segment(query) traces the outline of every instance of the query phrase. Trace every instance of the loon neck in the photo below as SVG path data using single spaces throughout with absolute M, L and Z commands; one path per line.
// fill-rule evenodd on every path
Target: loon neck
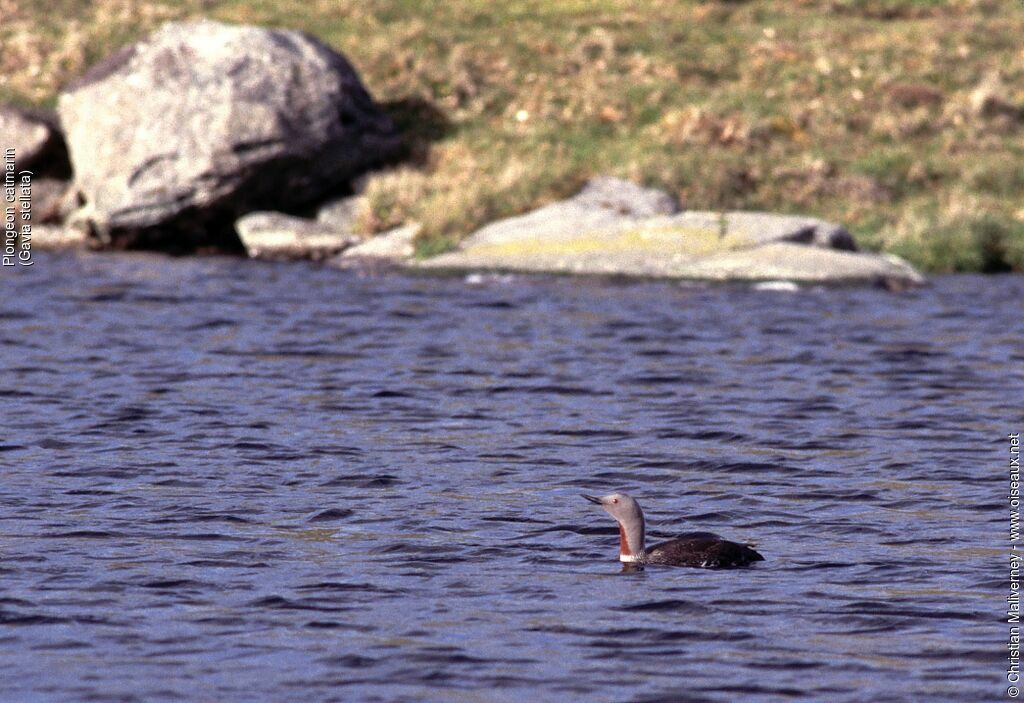
M 627 523 L 619 522 L 620 534 L 620 562 L 627 563 L 637 563 L 643 560 L 645 549 L 644 524 L 642 515 L 638 521 L 634 520 Z

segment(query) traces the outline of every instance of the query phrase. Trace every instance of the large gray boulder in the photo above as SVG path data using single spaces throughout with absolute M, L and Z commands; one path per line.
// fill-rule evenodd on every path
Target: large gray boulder
M 58 109 L 74 165 L 76 185 L 87 204 L 87 219 L 99 244 L 119 248 L 139 247 L 189 250 L 204 246 L 239 246 L 232 224 L 240 216 L 256 209 L 293 211 L 318 201 L 367 169 L 396 157 L 402 146 L 393 122 L 376 106 L 347 59 L 312 37 L 299 32 L 206 22 L 168 24 L 144 41 L 128 46 L 94 67 L 60 96 Z

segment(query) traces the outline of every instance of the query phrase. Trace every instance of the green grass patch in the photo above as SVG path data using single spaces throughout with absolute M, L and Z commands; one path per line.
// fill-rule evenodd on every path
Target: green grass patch
M 1024 270 L 1024 223 L 995 215 L 981 214 L 944 220 L 936 217 L 926 219 L 920 232 L 915 236 L 907 236 L 892 244 L 888 249 L 926 270 L 937 272 L 973 272 L 996 273 Z

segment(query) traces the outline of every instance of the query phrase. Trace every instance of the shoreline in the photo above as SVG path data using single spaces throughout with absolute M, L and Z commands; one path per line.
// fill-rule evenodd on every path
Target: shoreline
M 983 6 L 897 7 L 882 19 L 860 4 L 845 3 L 841 28 L 815 5 L 710 3 L 636 12 L 616 3 L 560 9 L 543 7 L 505 23 L 499 7 L 485 32 L 460 0 L 427 17 L 411 6 L 382 11 L 369 6 L 349 15 L 332 16 L 313 7 L 285 13 L 274 7 L 197 9 L 184 0 L 167 0 L 162 13 L 146 20 L 75 10 L 41 34 L 44 18 L 37 7 L 19 7 L 10 18 L 9 32 L 33 40 L 12 50 L 8 83 L 0 87 L 0 100 L 23 105 L 52 105 L 96 57 L 109 56 L 171 21 L 198 19 L 305 30 L 347 57 L 405 141 L 407 159 L 369 175 L 354 230 L 361 237 L 420 222 L 415 244 L 418 254 L 442 252 L 492 223 L 528 212 L 570 195 L 592 175 L 607 174 L 664 190 L 689 210 L 797 212 L 844 224 L 866 251 L 898 254 L 924 272 L 1024 270 L 1024 214 L 1017 197 L 1024 184 L 1024 103 L 1007 78 L 1024 70 L 1024 57 L 1011 50 L 1024 27 L 1024 6 L 993 13 Z M 63 56 L 73 19 L 81 25 L 79 54 Z

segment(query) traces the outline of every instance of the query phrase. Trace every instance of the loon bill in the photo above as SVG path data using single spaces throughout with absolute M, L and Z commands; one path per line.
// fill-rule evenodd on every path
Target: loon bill
M 715 534 L 707 532 L 691 532 L 645 549 L 645 523 L 643 513 L 637 501 L 628 495 L 619 492 L 602 497 L 581 494 L 583 498 L 604 508 L 619 523 L 620 537 L 620 562 L 641 565 L 649 564 L 714 568 L 744 567 L 758 561 L 763 561 L 764 557 L 749 546 L 726 540 Z

